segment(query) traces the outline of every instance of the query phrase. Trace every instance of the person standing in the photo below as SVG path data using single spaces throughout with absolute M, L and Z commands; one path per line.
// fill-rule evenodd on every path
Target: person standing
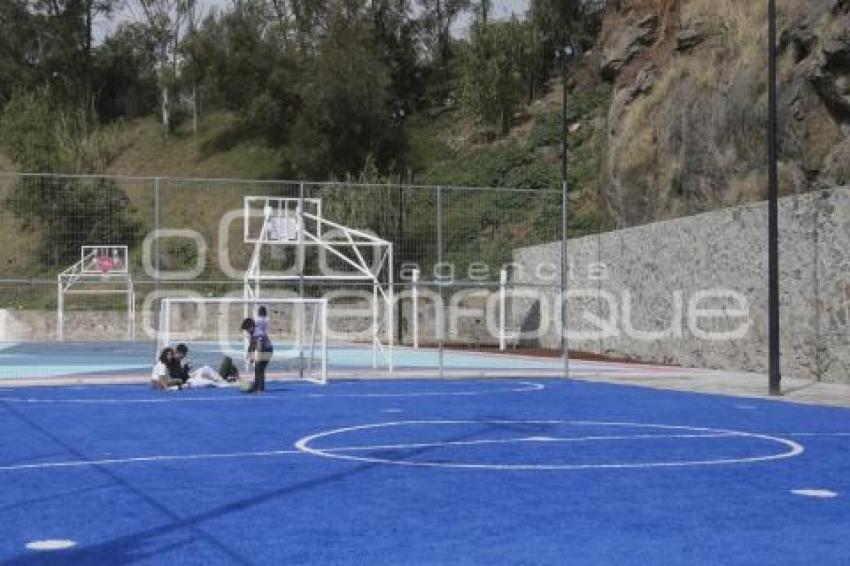
M 266 306 L 260 306 L 258 310 L 257 317 L 255 321 L 255 333 L 268 334 L 268 312 Z
M 245 392 L 249 393 L 260 392 L 265 392 L 265 372 L 273 354 L 273 346 L 267 333 L 258 329 L 254 319 L 250 318 L 245 318 L 239 328 L 247 333 L 249 337 L 248 358 L 253 364 L 254 368 L 254 384 Z

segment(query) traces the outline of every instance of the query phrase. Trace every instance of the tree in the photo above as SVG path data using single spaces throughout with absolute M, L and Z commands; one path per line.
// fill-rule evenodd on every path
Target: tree
M 196 32 L 197 16 L 197 5 L 196 0 L 187 0 L 186 8 L 187 26 L 187 36 L 180 50 L 186 60 L 184 67 L 188 72 L 191 92 L 190 96 L 191 103 L 192 125 L 193 132 L 196 136 L 198 132 L 199 120 L 198 80 L 197 73 L 197 66 L 194 61 L 192 52 L 184 48 L 193 38 Z
M 530 26 L 515 19 L 505 23 L 477 24 L 473 27 L 471 39 L 462 64 L 464 102 L 481 120 L 498 129 L 503 134 L 509 130 L 514 112 L 527 95 L 527 88 L 534 51 Z
M 94 53 L 94 22 L 97 16 L 112 13 L 117 0 L 68 0 L 69 4 L 80 3 L 82 10 L 82 22 L 83 28 L 82 43 L 79 47 L 82 53 L 83 75 L 83 98 L 87 111 L 87 116 L 90 121 L 94 121 L 94 94 L 93 90 L 94 76 L 94 67 L 93 63 Z
M 39 44 L 36 18 L 28 9 L 27 0 L 6 0 L 0 3 L 0 109 L 11 98 L 14 91 L 24 85 L 32 85 L 41 78 L 38 66 L 38 58 Z
M 298 88 L 301 61 L 297 47 L 287 33 L 287 29 L 268 8 L 264 0 L 254 0 L 241 3 L 232 10 L 221 14 L 211 14 L 184 44 L 183 50 L 186 55 L 186 64 L 192 68 L 186 73 L 209 88 L 209 102 L 237 113 L 241 131 L 264 137 L 274 145 L 282 145 L 286 140 L 299 105 Z
M 421 0 L 421 6 L 424 12 L 423 21 L 427 34 L 427 45 L 431 50 L 433 58 L 442 65 L 446 65 L 452 56 L 451 49 L 452 44 L 451 27 L 459 15 L 470 7 L 472 0 Z
M 28 171 L 37 172 L 53 172 L 62 169 L 59 160 L 59 143 L 55 128 L 59 114 L 52 103 L 52 94 L 46 86 L 28 90 L 19 87 L 0 114 L 0 142 L 5 155 Z
M 544 62 L 544 68 L 552 63 L 556 47 L 567 45 L 571 41 L 586 49 L 592 47 L 601 26 L 606 4 L 605 0 L 531 0 L 529 6 L 529 20 L 534 28 Z
M 156 62 L 156 46 L 146 27 L 137 23 L 129 23 L 121 26 L 96 49 L 93 63 L 95 71 L 94 94 L 95 110 L 102 123 L 124 118 L 130 119 L 156 111 L 158 99 L 158 82 Z
M 411 17 L 411 0 L 373 0 L 371 4 L 371 33 L 377 53 L 390 72 L 390 86 L 392 101 L 399 113 L 408 113 L 418 105 L 418 100 L 424 95 L 422 66 L 419 49 L 420 22 Z
M 113 9 L 116 0 L 5 0 L 0 5 L 0 59 L 0 101 L 10 97 L 15 88 L 50 85 L 56 104 L 85 108 L 89 121 L 94 121 L 93 104 L 93 85 L 94 20 L 98 15 L 108 13 Z
M 20 178 L 4 197 L 3 206 L 17 217 L 23 230 L 36 230 L 40 235 L 43 265 L 59 266 L 75 257 L 82 244 L 124 242 L 130 244 L 138 240 L 142 227 L 133 215 L 128 196 L 115 181 L 107 178 L 86 180 L 68 177 L 41 176 Z M 114 145 L 102 138 L 109 134 L 103 130 L 94 133 L 90 130 L 85 109 L 70 112 L 58 109 L 53 103 L 53 95 L 46 86 L 28 91 L 20 90 L 13 95 L 0 117 L 0 148 L 26 171 L 46 173 L 81 172 L 98 172 L 105 168 Z
M 175 96 L 174 92 L 178 74 L 178 49 L 180 41 L 189 12 L 194 9 L 194 0 L 136 0 L 143 13 L 145 22 L 148 27 L 148 31 L 156 46 L 156 60 L 159 77 L 160 101 L 160 108 L 162 124 L 166 132 L 171 129 L 171 118 Z
M 389 105 L 390 76 L 386 67 L 374 51 L 368 29 L 364 23 L 347 19 L 345 13 L 338 11 L 330 22 L 329 34 L 319 47 L 319 52 L 309 63 L 301 83 L 300 95 L 302 108 L 295 125 L 291 149 L 301 172 L 310 175 L 341 174 L 362 169 L 369 156 L 374 156 L 380 168 L 389 167 L 399 146 L 388 142 L 388 136 L 397 130 L 392 127 L 392 112 Z
M 489 21 L 489 16 L 492 9 L 492 0 L 479 0 L 478 4 L 476 7 L 475 11 L 479 22 L 486 25 Z

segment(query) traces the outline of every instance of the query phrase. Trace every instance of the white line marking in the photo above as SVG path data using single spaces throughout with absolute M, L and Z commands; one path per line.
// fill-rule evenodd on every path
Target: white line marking
M 838 493 L 830 490 L 824 489 L 817 489 L 808 488 L 804 489 L 799 489 L 791 490 L 791 494 L 802 496 L 818 498 L 834 498 L 838 496 Z
M 608 436 L 570 437 L 530 437 L 510 439 L 487 439 L 467 441 L 456 441 L 423 443 L 376 445 L 329 447 L 324 447 L 320 450 L 333 453 L 342 452 L 401 449 L 410 449 L 434 447 L 468 446 L 494 444 L 526 443 L 533 442 L 571 443 L 614 440 L 666 439 L 674 438 L 678 439 L 687 438 L 717 438 L 733 436 L 738 436 L 727 433 L 719 433 L 717 434 L 691 434 L 669 435 L 630 435 Z
M 296 398 L 408 398 L 436 396 L 476 396 L 499 393 L 509 393 L 539 391 L 546 388 L 542 383 L 524 382 L 516 382 L 520 387 L 487 389 L 467 391 L 447 391 L 443 392 L 431 391 L 404 393 L 312 393 L 308 394 L 283 392 L 279 395 L 269 395 L 251 396 L 241 395 L 225 397 L 205 397 L 126 399 L 111 398 L 93 399 L 30 398 L 16 397 L 0 397 L 0 402 L 30 403 L 35 404 L 45 403 L 91 404 L 130 404 L 204 402 L 228 402 L 249 400 L 253 402 L 260 400 L 274 401 Z M 173 393 L 175 395 L 179 395 L 178 391 Z
M 0 467 L 0 471 L 7 471 L 31 469 L 68 468 L 105 465 L 175 461 L 186 460 L 203 460 L 252 457 L 265 457 L 283 455 L 301 454 L 299 450 L 286 450 L 208 454 L 182 455 L 163 455 L 114 459 L 92 460 L 83 460 L 12 465 Z
M 421 467 L 504 470 L 569 470 L 647 468 L 701 466 L 762 462 L 799 456 L 804 450 L 803 446 L 791 440 L 757 433 L 700 427 L 619 422 L 569 421 L 488 420 L 477 421 L 462 420 L 436 420 L 432 421 L 402 421 L 351 426 L 318 433 L 302 438 L 295 443 L 295 448 L 319 457 L 365 462 Z M 781 444 L 788 448 L 786 451 L 762 456 L 708 460 L 701 460 L 619 463 L 581 464 L 491 464 L 459 463 L 395 460 L 384 458 L 361 456 L 338 452 L 333 449 L 314 448 L 309 444 L 318 439 L 350 432 L 406 425 L 464 425 L 466 424 L 531 424 L 535 425 L 548 424 L 563 424 L 587 426 L 620 427 L 635 427 L 672 430 L 681 430 L 758 439 Z
M 760 438 L 797 446 L 794 442 L 771 436 L 738 431 L 667 425 L 582 421 L 403 421 L 396 423 L 384 423 L 339 429 L 340 433 L 363 428 L 373 428 L 403 424 L 566 424 L 588 426 L 629 426 L 664 429 L 680 429 L 706 431 L 702 434 L 615 435 L 580 437 L 528 437 L 512 439 L 500 439 L 430 443 L 327 447 L 319 450 L 332 459 L 335 453 L 382 450 L 508 443 L 537 442 L 584 442 L 614 440 L 685 438 L 720 438 L 740 436 Z M 188 455 L 157 455 L 153 456 L 35 463 L 0 466 L 0 471 L 63 468 L 142 463 L 263 457 L 286 455 L 315 454 L 316 449 L 303 449 L 298 445 L 303 439 L 295 443 L 298 449 L 248 452 L 192 454 Z M 572 469 L 649 467 L 702 465 L 769 460 L 795 456 L 804 451 L 801 445 L 798 453 L 784 455 L 776 455 L 759 459 L 724 460 L 687 463 L 600 464 L 583 465 L 518 467 L 509 465 L 472 465 L 439 463 L 443 467 L 481 467 L 499 469 Z M 795 436 L 810 436 L 831 435 L 850 436 L 850 433 L 786 433 Z M 427 463 L 389 461 L 384 463 L 427 466 Z M 320 433 L 306 439 L 328 436 L 335 430 L 328 433 Z M 361 459 L 356 457 L 346 458 L 341 454 L 340 459 Z
M 77 542 L 67 539 L 51 539 L 47 540 L 40 540 L 32 541 L 26 544 L 26 548 L 32 550 L 46 551 L 59 550 L 64 550 L 76 546 Z
M 809 437 L 822 436 L 847 437 L 850 436 L 850 432 L 812 432 L 808 433 L 802 432 L 794 432 L 790 433 L 783 433 L 789 436 L 807 436 Z

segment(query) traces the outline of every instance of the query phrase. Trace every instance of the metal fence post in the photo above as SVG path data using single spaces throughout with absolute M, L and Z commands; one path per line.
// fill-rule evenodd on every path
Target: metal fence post
M 303 182 L 299 183 L 298 222 L 298 252 L 296 255 L 298 264 L 299 284 L 299 297 L 304 300 L 305 294 L 305 288 L 304 271 L 306 258 L 305 256 L 304 233 L 305 228 L 304 205 L 305 186 Z M 304 379 L 304 365 L 303 342 L 305 334 L 304 324 L 305 320 L 304 313 L 302 312 L 302 323 L 299 329 L 299 378 Z
M 440 323 L 437 328 L 437 332 L 439 353 L 439 375 L 441 379 L 444 377 L 444 344 L 445 316 L 445 303 L 443 294 L 442 275 L 443 232 L 442 203 L 442 187 L 437 187 L 436 191 L 437 219 L 437 265 L 438 267 L 437 280 L 440 313 L 435 320 Z
M 160 256 L 159 239 L 158 235 L 159 227 L 160 205 L 159 206 L 161 178 L 158 177 L 154 179 L 154 199 L 153 226 L 155 239 L 154 240 L 154 245 L 155 289 L 158 295 L 160 288 Z
M 415 268 L 412 272 L 412 283 L 411 296 L 412 310 L 411 317 L 412 337 L 413 349 L 419 349 L 419 312 L 418 289 L 418 285 L 420 277 L 420 270 Z

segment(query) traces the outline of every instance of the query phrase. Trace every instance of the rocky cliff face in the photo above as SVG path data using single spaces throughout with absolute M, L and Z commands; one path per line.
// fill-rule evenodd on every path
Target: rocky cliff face
M 743 0 L 624 0 L 608 13 L 598 47 L 589 59 L 596 67 L 597 78 L 615 85 L 606 125 L 607 155 L 601 172 L 598 197 L 618 226 L 634 225 L 762 199 L 766 196 L 767 52 L 767 2 Z M 779 0 L 781 188 L 783 195 L 850 183 L 850 0 Z

